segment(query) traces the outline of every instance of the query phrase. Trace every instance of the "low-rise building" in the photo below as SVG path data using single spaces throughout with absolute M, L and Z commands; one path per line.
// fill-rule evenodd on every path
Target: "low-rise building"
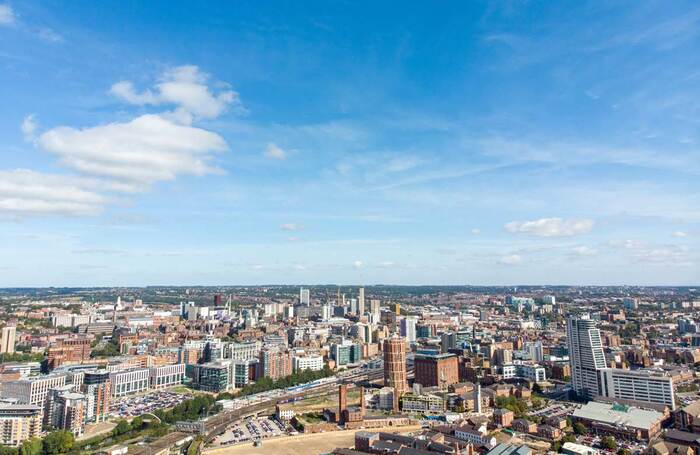
M 663 422 L 668 417 L 663 413 L 648 409 L 644 409 L 612 403 L 612 404 L 592 401 L 573 411 L 572 420 L 583 424 L 592 432 L 596 434 L 611 435 L 619 439 L 628 439 L 648 442 L 660 434 Z
M 149 374 L 150 382 L 150 387 L 153 389 L 158 389 L 171 387 L 182 383 L 185 376 L 185 363 L 178 363 L 178 364 L 159 366 L 150 368 Z
M 110 375 L 112 397 L 118 397 L 141 392 L 148 390 L 149 386 L 150 372 L 149 368 L 137 368 L 119 371 L 112 371 Z

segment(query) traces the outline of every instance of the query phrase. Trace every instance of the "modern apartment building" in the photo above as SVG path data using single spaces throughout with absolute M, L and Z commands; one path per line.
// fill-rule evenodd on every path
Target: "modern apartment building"
M 605 358 L 600 332 L 595 323 L 587 314 L 580 317 L 570 317 L 567 321 L 567 340 L 572 373 L 572 388 L 579 397 L 593 399 L 596 395 L 600 395 L 598 382 L 599 378 L 598 371 L 606 367 Z
M 3 385 L 2 392 L 2 397 L 16 399 L 18 403 L 36 405 L 43 409 L 47 396 L 48 390 L 66 385 L 66 374 L 58 374 L 56 375 L 50 375 L 34 377 L 7 382 Z
M 109 413 L 109 409 L 111 401 L 111 386 L 110 373 L 104 370 L 85 371 L 83 383 L 81 390 L 85 394 L 87 402 L 85 416 L 86 421 L 91 422 L 95 422 L 106 421 Z
M 234 343 L 228 344 L 228 352 L 226 357 L 235 360 L 245 360 L 257 358 L 262 348 L 262 341 L 249 341 L 251 342 Z
M 0 445 L 17 446 L 29 439 L 40 436 L 42 425 L 42 410 L 39 406 L 27 404 L 10 404 L 0 403 Z
M 85 424 L 85 415 L 87 408 L 87 401 L 86 396 L 73 390 L 73 386 L 69 385 L 49 390 L 47 397 L 43 419 L 46 426 L 58 429 L 70 431 L 76 437 L 83 435 Z

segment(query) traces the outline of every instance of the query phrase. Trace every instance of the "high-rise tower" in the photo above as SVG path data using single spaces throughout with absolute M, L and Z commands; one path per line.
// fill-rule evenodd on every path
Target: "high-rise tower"
M 394 388 L 394 394 L 398 398 L 408 390 L 406 363 L 406 344 L 404 339 L 400 337 L 395 336 L 384 341 L 383 349 L 384 371 L 384 380 L 385 386 Z
M 605 359 L 600 333 L 595 322 L 587 314 L 579 317 L 571 317 L 567 319 L 567 340 L 572 374 L 572 388 L 579 397 L 583 398 L 592 399 L 596 396 L 601 394 L 599 383 L 599 370 L 606 368 Z
M 359 289 L 358 306 L 358 315 L 362 316 L 365 312 L 365 296 L 364 287 L 360 287 Z

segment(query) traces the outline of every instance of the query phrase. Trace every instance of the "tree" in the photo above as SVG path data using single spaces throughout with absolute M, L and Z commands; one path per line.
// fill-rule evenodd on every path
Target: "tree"
M 132 431 L 133 430 L 137 431 L 143 428 L 144 424 L 144 421 L 142 417 L 138 416 L 131 421 L 130 427 Z
M 570 442 L 574 443 L 576 442 L 576 438 L 575 436 L 570 434 L 566 434 L 561 440 L 564 444 L 566 442 Z
M 574 433 L 578 435 L 582 435 L 587 433 L 587 428 L 580 422 L 576 422 L 573 426 Z
M 602 447 L 609 450 L 613 450 L 617 448 L 617 444 L 614 438 L 610 436 L 606 436 L 602 438 L 601 443 Z
M 32 439 L 24 441 L 22 445 L 20 446 L 19 451 L 19 455 L 41 455 L 43 446 L 41 439 L 37 438 L 32 438 Z
M 625 448 L 622 448 L 617 451 L 617 455 L 631 455 L 631 451 L 630 450 Z
M 43 440 L 43 450 L 45 454 L 52 455 L 66 453 L 73 447 L 74 441 L 74 436 L 71 432 L 64 430 L 60 430 L 49 433 Z
M 131 427 L 127 421 L 121 418 L 113 430 L 113 434 L 116 436 L 124 434 L 130 431 Z

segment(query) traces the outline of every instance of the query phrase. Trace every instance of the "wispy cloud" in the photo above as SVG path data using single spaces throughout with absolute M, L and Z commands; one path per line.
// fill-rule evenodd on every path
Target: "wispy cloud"
M 21 126 L 21 130 L 26 140 L 30 141 L 34 139 L 37 128 L 37 123 L 36 123 L 34 114 L 28 114 L 23 120 Z
M 589 219 L 572 219 L 550 218 L 545 218 L 541 219 L 528 221 L 512 221 L 504 226 L 506 230 L 512 233 L 518 233 L 541 237 L 565 237 L 586 234 L 590 232 L 594 225 L 594 221 Z
M 58 215 L 73 216 L 94 215 L 100 211 L 106 199 L 97 192 L 97 185 L 93 182 L 77 177 L 40 173 L 25 169 L 18 169 L 11 171 L 0 171 L 0 212 L 12 213 L 20 216 L 35 215 Z
M 500 258 L 499 262 L 502 264 L 509 265 L 516 265 L 521 263 L 523 258 L 519 255 L 515 254 L 510 254 L 512 255 L 507 255 Z
M 5 25 L 9 25 L 14 23 L 16 18 L 15 14 L 12 8 L 9 4 L 0 4 L 0 26 Z
M 304 225 L 303 225 L 296 223 L 285 223 L 280 226 L 281 230 L 288 231 L 300 231 L 304 229 Z
M 270 159 L 277 160 L 283 160 L 287 158 L 287 153 L 285 150 L 273 143 L 269 143 L 266 148 L 264 154 L 265 157 Z

